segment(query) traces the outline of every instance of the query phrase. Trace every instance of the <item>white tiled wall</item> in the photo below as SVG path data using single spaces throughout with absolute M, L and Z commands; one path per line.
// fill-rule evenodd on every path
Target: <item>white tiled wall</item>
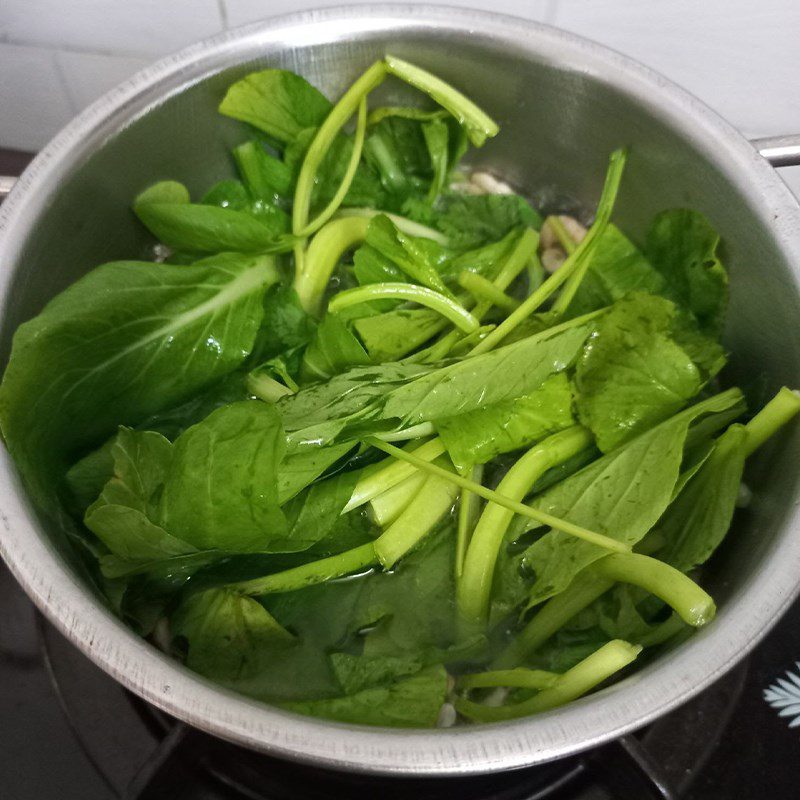
M 0 146 L 29 150 L 39 149 L 58 129 L 87 104 L 151 60 L 218 31 L 277 14 L 344 3 L 348 0 L 0 0 Z M 489 9 L 544 21 L 601 41 L 652 66 L 692 90 L 750 136 L 800 132 L 800 0 L 442 0 L 450 4 Z

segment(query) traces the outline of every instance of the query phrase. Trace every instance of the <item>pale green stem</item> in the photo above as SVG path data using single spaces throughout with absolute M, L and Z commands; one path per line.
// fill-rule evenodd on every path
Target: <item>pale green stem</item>
M 479 274 L 467 271 L 463 271 L 458 277 L 458 282 L 460 286 L 470 292 L 477 300 L 481 300 L 504 310 L 513 310 L 519 306 L 519 302 L 502 291 L 491 282 Z
M 573 252 L 578 261 L 578 265 L 561 294 L 553 306 L 553 310 L 559 314 L 563 314 L 569 306 L 586 274 L 598 242 L 605 231 L 610 220 L 625 165 L 627 154 L 623 148 L 612 152 L 595 220 L 583 240 Z
M 383 441 L 391 442 L 422 438 L 435 434 L 435 427 L 433 423 L 429 422 L 424 422 L 402 430 L 385 433 L 375 434 L 375 437 Z
M 478 329 L 480 325 L 473 315 L 456 302 L 437 291 L 416 284 L 387 282 L 369 284 L 340 292 L 329 301 L 328 310 L 332 313 L 361 303 L 385 299 L 400 300 L 419 304 L 437 312 L 449 320 L 460 330 L 470 333 Z
M 577 574 L 566 589 L 546 602 L 493 663 L 494 668 L 506 668 L 516 666 L 525 660 L 528 655 L 535 652 L 559 630 L 580 612 L 613 587 L 613 581 L 602 578 L 585 570 Z
M 450 472 L 391 445 L 367 436 L 364 442 L 431 474 L 437 475 L 446 479 L 457 485 L 467 489 L 487 500 L 502 506 L 514 512 L 565 533 L 614 552 L 626 553 L 630 551 L 630 547 L 623 543 L 542 511 L 512 500 L 496 492 L 455 473 Z
M 553 231 L 556 235 L 563 249 L 569 254 L 575 251 L 577 244 L 565 227 L 559 216 L 554 215 L 547 218 L 546 223 L 550 225 Z
M 312 191 L 318 169 L 334 140 L 337 135 L 356 110 L 364 97 L 386 78 L 386 65 L 380 61 L 370 66 L 350 87 L 332 109 L 318 130 L 307 151 L 298 177 L 294 197 L 292 217 L 292 232 L 298 236 L 307 225 Z
M 488 616 L 492 585 L 496 562 L 508 527 L 515 513 L 506 507 L 490 503 L 485 508 L 474 531 L 466 556 L 462 576 L 457 588 L 457 604 L 461 617 L 470 624 L 479 625 L 485 623 Z M 580 426 L 575 426 L 551 436 L 533 446 L 511 467 L 497 487 L 498 493 L 515 502 L 521 501 L 540 477 L 550 469 L 562 463 L 593 444 L 593 437 L 588 430 Z
M 229 589 L 252 596 L 293 591 L 348 575 L 376 564 L 378 560 L 372 542 L 370 542 L 345 552 L 260 578 L 228 585 Z
M 612 155 L 598 209 L 597 218 L 584 239 L 558 270 L 554 273 L 538 288 L 488 336 L 472 351 L 473 355 L 487 352 L 495 347 L 513 330 L 533 313 L 563 285 L 574 273 L 582 278 L 587 267 L 596 241 L 607 225 L 616 195 L 625 159 L 624 151 L 615 151 Z M 565 289 L 554 309 L 560 312 L 567 306 L 561 307 Z M 573 282 L 573 286 L 577 289 L 577 283 Z
M 780 428 L 794 417 L 800 410 L 800 394 L 783 386 L 778 392 L 745 426 L 747 435 L 745 455 L 749 456 Z
M 364 217 L 343 217 L 330 222 L 321 229 L 311 241 L 304 258 L 304 267 L 295 274 L 294 287 L 305 310 L 311 313 L 319 313 L 322 298 L 334 269 L 345 252 L 365 240 L 369 219 Z
M 370 219 L 378 215 L 387 216 L 401 232 L 417 237 L 430 239 L 445 247 L 449 245 L 449 238 L 438 231 L 409 219 L 389 212 L 368 208 L 347 208 L 338 210 L 336 217 L 340 219 L 355 217 Z
M 487 722 L 507 720 L 543 712 L 570 702 L 583 695 L 634 661 L 643 648 L 621 640 L 612 640 L 557 678 L 551 687 L 544 689 L 527 701 L 511 705 L 492 707 L 464 699 L 457 699 L 454 706 L 464 716 L 479 722 Z
M 359 480 L 354 489 L 351 498 L 342 513 L 346 513 L 368 502 L 385 491 L 395 486 L 418 472 L 418 468 L 407 463 L 388 458 L 388 465 L 377 470 Z M 445 452 L 445 447 L 441 440 L 436 438 L 418 447 L 412 451 L 413 455 L 424 462 L 433 460 Z
M 362 97 L 358 106 L 358 117 L 351 156 L 347 168 L 340 184 L 334 196 L 325 208 L 315 219 L 310 222 L 296 235 L 304 238 L 310 236 L 330 220 L 341 204 L 350 188 L 360 162 L 365 137 L 367 116 L 366 111 L 366 97 Z
M 539 690 L 551 687 L 559 677 L 558 673 L 541 670 L 522 668 L 490 671 L 459 676 L 456 680 L 457 689 L 493 688 L 498 687 L 523 688 Z
M 385 569 L 390 569 L 393 565 L 410 551 L 426 536 L 432 531 L 441 518 L 451 510 L 457 496 L 457 490 L 451 483 L 436 476 L 429 476 L 417 495 L 395 521 L 373 543 L 376 555 Z
M 479 148 L 486 139 L 495 136 L 499 131 L 498 125 L 484 112 L 470 100 L 454 88 L 438 77 L 417 66 L 387 54 L 384 60 L 388 71 L 418 89 L 424 92 L 453 115 L 466 130 L 472 144 Z
M 611 581 L 633 584 L 658 597 L 674 609 L 686 623 L 695 627 L 702 627 L 714 618 L 716 611 L 715 603 L 708 593 L 686 575 L 668 564 L 646 555 L 635 553 L 620 554 L 616 553 L 600 559 L 592 564 L 591 569 L 602 578 Z
M 493 283 L 500 291 L 505 291 L 525 267 L 529 259 L 535 256 L 540 234 L 528 227 L 523 233 L 513 250 L 506 259 Z M 457 331 L 451 331 L 439 340 L 433 347 L 429 361 L 434 361 L 445 357 L 458 344 L 464 340 Z M 491 303 L 484 301 L 477 304 L 472 312 L 476 319 L 481 320 L 491 309 Z
M 645 647 L 649 647 L 664 643 L 683 631 L 690 630 L 678 614 L 673 613 L 668 619 L 657 625 L 650 631 L 639 638 L 638 643 Z
M 384 529 L 394 522 L 415 497 L 427 479 L 427 475 L 417 470 L 414 474 L 395 486 L 383 492 L 371 500 L 369 504 L 372 517 L 379 526 Z
M 274 403 L 283 397 L 289 395 L 294 394 L 293 390 L 276 380 L 266 375 L 251 373 L 247 375 L 246 383 L 249 392 L 265 402 Z
M 455 562 L 455 573 L 456 581 L 460 580 L 463 570 L 464 560 L 474 527 L 478 510 L 479 498 L 467 489 L 462 488 L 460 494 L 457 524 L 457 536 Z M 474 465 L 471 470 L 470 478 L 477 483 L 482 483 L 483 465 Z

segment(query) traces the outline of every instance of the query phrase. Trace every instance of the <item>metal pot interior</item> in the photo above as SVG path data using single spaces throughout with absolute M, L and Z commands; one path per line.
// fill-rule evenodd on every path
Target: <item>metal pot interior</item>
M 798 261 L 798 207 L 780 181 L 739 136 L 697 102 L 623 58 L 563 34 L 516 20 L 464 12 L 386 9 L 365 14 L 354 10 L 296 17 L 215 40 L 146 71 L 93 107 L 41 157 L 10 203 L 1 252 L 7 287 L 2 303 L 0 346 L 6 359 L 16 325 L 37 313 L 48 299 L 100 262 L 145 255 L 152 243 L 129 209 L 132 198 L 153 181 L 174 177 L 198 194 L 214 181 L 234 175 L 229 148 L 247 136 L 242 126 L 215 113 L 229 83 L 253 69 L 278 66 L 298 71 L 330 96 L 337 96 L 365 66 L 388 51 L 430 69 L 464 90 L 501 123 L 501 134 L 476 154 L 475 160 L 521 189 L 552 200 L 564 198 L 592 208 L 599 194 L 608 154 L 622 144 L 631 151 L 614 221 L 637 239 L 657 211 L 677 205 L 701 209 L 721 233 L 731 277 L 731 306 L 725 342 L 734 355 L 722 378 L 752 391 L 755 404 L 782 384 L 800 386 Z M 743 653 L 792 593 L 785 574 L 778 577 L 776 591 L 769 595 L 764 573 L 799 558 L 798 547 L 785 545 L 797 496 L 796 454 L 800 439 L 797 426 L 752 458 L 746 479 L 754 492 L 754 503 L 740 514 L 722 551 L 707 568 L 704 581 L 721 608 L 717 621 L 687 644 L 663 654 L 641 674 L 609 690 L 574 707 L 498 729 L 503 745 L 485 745 L 495 734 L 479 731 L 404 737 L 370 765 L 363 755 L 324 756 L 296 741 L 271 742 L 258 725 L 246 737 L 234 723 L 221 724 L 196 712 L 191 720 L 231 739 L 301 757 L 369 769 L 433 772 L 481 771 L 506 768 L 556 757 L 638 724 L 692 693 Z M 382 87 L 374 102 L 413 102 L 414 93 L 394 83 Z M 44 520 L 26 536 L 47 537 L 61 550 L 63 538 L 54 524 Z M 304 725 L 323 738 L 339 736 L 335 726 L 306 719 Z M 5 553 L 25 582 L 24 559 L 15 552 L 21 537 Z M 153 701 L 160 702 L 145 670 L 134 682 Z M 181 715 L 177 698 L 169 709 Z M 421 754 L 424 740 L 432 754 Z M 607 713 L 615 701 L 618 714 Z

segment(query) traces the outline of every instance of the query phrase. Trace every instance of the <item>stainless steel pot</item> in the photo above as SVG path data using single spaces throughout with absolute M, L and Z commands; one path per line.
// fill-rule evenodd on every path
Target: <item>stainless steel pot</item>
M 650 70 L 614 52 L 551 28 L 509 17 L 450 8 L 383 6 L 315 12 L 275 19 L 208 40 L 160 62 L 113 90 L 62 131 L 36 158 L 0 210 L 0 340 L 6 358 L 13 330 L 59 291 L 97 263 L 142 252 L 144 238 L 129 209 L 132 196 L 152 181 L 173 176 L 197 191 L 232 172 L 227 148 L 241 139 L 241 129 L 215 112 L 226 85 L 251 70 L 268 65 L 296 70 L 335 97 L 372 60 L 389 51 L 427 67 L 462 88 L 502 123 L 502 135 L 479 152 L 475 159 L 518 186 L 549 187 L 591 205 L 598 195 L 608 153 L 624 143 L 632 149 L 615 219 L 636 237 L 657 210 L 678 204 L 703 210 L 723 235 L 732 291 L 727 343 L 734 355 L 727 378 L 745 385 L 800 385 L 800 206 L 770 165 L 738 132 L 693 97 Z M 504 770 L 558 758 L 635 729 L 690 698 L 721 675 L 749 651 L 784 611 L 800 587 L 800 518 L 796 461 L 800 432 L 797 427 L 759 453 L 747 470 L 756 497 L 709 568 L 705 582 L 721 606 L 716 622 L 620 683 L 551 713 L 503 724 L 431 731 L 402 731 L 333 724 L 284 712 L 231 693 L 195 675 L 139 639 L 103 607 L 73 571 L 57 531 L 36 514 L 6 453 L 0 455 L 0 552 L 21 584 L 46 616 L 96 663 L 144 699 L 197 727 L 258 750 L 333 767 L 384 773 L 446 775 Z M 777 143 L 776 164 L 800 155 L 800 139 Z M 393 85 L 383 99 L 399 100 L 408 93 Z

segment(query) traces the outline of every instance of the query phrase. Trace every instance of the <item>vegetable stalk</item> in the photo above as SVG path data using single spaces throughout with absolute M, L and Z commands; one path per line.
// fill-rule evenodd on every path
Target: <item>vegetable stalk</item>
M 625 160 L 625 151 L 619 150 L 612 154 L 603 190 L 598 208 L 597 218 L 585 238 L 559 269 L 553 274 L 538 288 L 490 334 L 472 350 L 472 355 L 477 355 L 492 349 L 534 312 L 574 274 L 581 280 L 589 263 L 597 240 L 607 226 L 616 196 Z M 578 283 L 573 281 L 571 288 L 565 289 L 554 310 L 561 312 L 567 307 L 561 301 L 569 291 L 569 301 L 577 289 Z
M 331 313 L 365 302 L 383 299 L 393 299 L 417 303 L 438 312 L 452 322 L 458 328 L 467 334 L 479 329 L 479 321 L 461 305 L 441 293 L 420 285 L 400 282 L 387 282 L 371 284 L 339 292 L 330 302 L 328 308 Z
M 567 589 L 548 600 L 492 664 L 497 669 L 505 669 L 517 665 L 546 642 L 561 628 L 580 612 L 613 587 L 613 581 L 592 573 L 588 570 L 583 570 L 575 576 Z
M 292 228 L 294 235 L 302 236 L 307 224 L 313 186 L 318 169 L 336 136 L 357 109 L 366 95 L 383 82 L 386 76 L 386 65 L 380 61 L 370 66 L 351 86 L 335 105 L 319 128 L 306 153 L 297 181 L 293 203 Z
M 497 559 L 505 534 L 514 514 L 509 508 L 490 503 L 484 510 L 475 529 L 466 556 L 461 580 L 457 588 L 457 603 L 461 616 L 470 623 L 477 624 L 484 623 L 488 615 L 492 581 Z M 592 444 L 593 438 L 588 430 L 580 426 L 575 426 L 549 437 L 530 448 L 509 470 L 498 486 L 497 492 L 515 502 L 521 501 L 535 483 L 547 470 L 564 462 Z
M 800 394 L 783 386 L 779 391 L 745 426 L 747 436 L 745 455 L 749 456 L 757 449 L 781 427 L 794 417 L 800 410 Z
M 381 468 L 359 480 L 354 489 L 351 498 L 341 513 L 346 513 L 364 504 L 413 475 L 418 474 L 418 468 L 407 463 L 392 460 L 387 466 Z M 425 461 L 432 460 L 446 452 L 443 442 L 437 438 L 425 443 L 412 451 L 416 458 Z
M 297 271 L 293 285 L 304 309 L 310 313 L 319 313 L 323 294 L 334 269 L 344 253 L 365 239 L 369 222 L 369 218 L 353 216 L 335 219 L 323 227 L 312 240 L 305 254 L 303 268 Z
M 551 687 L 544 689 L 529 700 L 517 704 L 495 707 L 491 707 L 462 698 L 456 700 L 455 707 L 463 716 L 479 722 L 502 721 L 545 711 L 572 701 L 583 695 L 634 661 L 643 648 L 621 640 L 612 640 L 557 678 Z
M 625 553 L 631 549 L 626 545 L 607 536 L 594 532 L 565 520 L 556 517 L 513 500 L 455 473 L 450 472 L 391 445 L 368 436 L 364 442 L 418 468 L 446 479 L 473 492 L 483 498 L 543 524 L 611 551 Z
M 686 575 L 668 564 L 652 557 L 636 553 L 606 555 L 590 567 L 597 575 L 607 580 L 632 584 L 640 587 L 661 599 L 673 608 L 686 623 L 695 627 L 702 627 L 714 618 L 716 611 L 715 603 L 708 593 Z
M 560 676 L 556 673 L 542 670 L 521 668 L 490 671 L 463 675 L 457 678 L 456 682 L 457 688 L 466 690 L 480 688 L 510 687 L 540 690 L 551 687 Z
M 378 537 L 373 544 L 378 559 L 385 569 L 389 569 L 420 542 L 436 525 L 439 521 L 452 507 L 457 495 L 457 490 L 453 484 L 436 476 L 429 476 L 420 490 L 407 507 L 385 532 Z
M 293 591 L 341 577 L 375 565 L 377 558 L 372 541 L 363 545 L 329 557 L 310 562 L 306 564 L 252 580 L 231 584 L 227 588 L 250 596 Z
M 366 128 L 366 99 L 363 95 L 358 106 L 358 117 L 351 156 L 341 182 L 334 196 L 325 208 L 312 221 L 307 224 L 295 235 L 304 238 L 315 232 L 330 220 L 341 204 L 349 190 L 356 173 L 361 157 L 364 143 Z

